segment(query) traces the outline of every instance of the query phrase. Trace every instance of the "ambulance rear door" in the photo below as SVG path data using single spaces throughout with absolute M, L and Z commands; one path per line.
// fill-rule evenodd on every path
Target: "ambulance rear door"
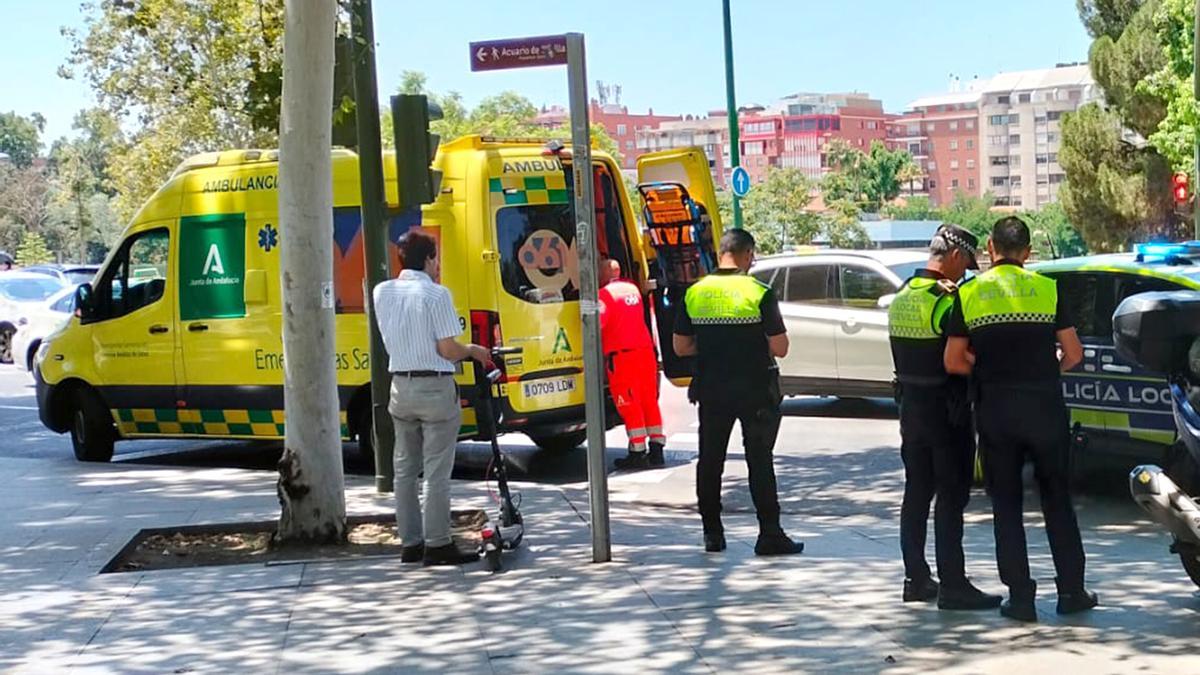
M 686 291 L 694 281 L 716 267 L 717 247 L 722 231 L 715 188 L 708 159 L 702 148 L 690 147 L 643 154 L 637 161 L 638 182 L 642 195 L 633 197 L 643 218 L 645 252 L 648 260 L 649 278 L 655 282 L 652 297 L 661 358 L 664 374 L 677 385 L 685 384 L 692 375 L 691 359 L 676 356 L 672 345 L 673 328 L 677 312 L 681 310 Z M 678 227 L 670 217 L 661 227 L 646 218 L 649 212 L 646 193 L 661 194 L 663 206 L 669 209 L 677 195 L 684 194 L 691 203 L 682 204 L 685 208 L 694 206 L 694 218 L 690 226 Z M 674 186 L 683 187 L 683 192 L 673 191 Z

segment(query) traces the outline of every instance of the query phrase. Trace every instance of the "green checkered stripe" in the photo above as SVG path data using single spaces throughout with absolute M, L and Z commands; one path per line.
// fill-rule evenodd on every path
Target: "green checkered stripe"
M 1018 312 L 1016 313 L 1002 313 L 980 316 L 967 321 L 968 328 L 972 330 L 993 325 L 1015 323 L 1026 323 L 1053 324 L 1056 319 L 1055 314 L 1028 312 Z
M 514 176 L 499 178 L 494 177 L 489 179 L 489 190 L 493 205 L 511 205 L 567 203 L 570 196 L 565 185 L 565 177 L 560 175 L 550 176 L 538 175 L 536 176 Z
M 281 438 L 285 435 L 284 410 L 210 409 L 180 409 L 120 408 L 111 411 L 119 432 L 123 436 L 200 436 L 266 438 Z M 342 438 L 349 438 L 346 412 L 340 412 Z

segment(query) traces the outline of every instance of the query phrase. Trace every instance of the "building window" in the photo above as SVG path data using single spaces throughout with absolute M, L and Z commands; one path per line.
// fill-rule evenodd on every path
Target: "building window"
M 956 121 L 953 121 L 949 122 L 949 130 L 952 131 L 957 131 L 958 129 L 958 122 Z
M 920 134 L 920 124 L 918 123 L 906 124 L 906 134 L 910 136 L 915 136 Z
M 1062 111 L 1047 111 L 1047 121 L 1057 121 L 1061 119 L 1062 115 Z
M 1048 163 L 1048 155 L 1044 154 L 1036 154 L 1036 164 L 1044 164 Z
M 1009 144 L 1015 146 L 1019 146 L 1021 138 L 1019 134 L 1011 134 L 1008 140 Z
M 868 121 L 867 124 L 866 128 L 869 130 L 876 130 L 878 129 L 878 125 L 876 121 Z
M 627 150 L 632 150 L 635 146 L 634 142 L 630 140 L 625 141 L 625 146 Z
M 1008 95 L 998 95 L 996 101 L 997 105 L 1011 105 L 1011 97 Z
M 968 179 L 968 189 L 973 190 L 977 189 L 976 188 L 976 183 L 975 179 L 971 178 L 972 179 Z
M 993 115 L 989 117 L 989 124 L 993 126 L 1008 125 L 1009 115 Z
M 967 139 L 966 144 L 966 148 L 970 150 L 970 149 L 974 149 L 975 145 L 974 139 Z
M 1065 179 L 1065 174 L 1058 173 L 1050 174 L 1049 179 L 1050 184 L 1058 184 L 1062 183 Z
M 1046 133 L 1046 141 L 1049 143 L 1055 143 L 1059 142 L 1059 135 L 1056 133 Z
M 1008 141 L 1008 137 L 1001 135 L 990 135 L 989 138 L 989 145 L 993 147 L 1006 146 Z
M 968 130 L 973 130 L 975 127 L 975 121 L 970 119 L 965 121 L 965 128 Z
M 1050 163 L 1057 163 L 1058 161 L 1058 154 L 1053 152 L 1048 154 L 1048 159 Z
M 952 179 L 951 184 L 951 188 L 954 189 L 958 189 L 959 187 L 959 180 L 957 179 Z
M 1012 155 L 1009 159 L 1009 163 L 1011 167 L 1015 168 L 1019 168 L 1021 165 L 1021 157 L 1018 155 Z
M 627 133 L 627 126 L 624 124 L 617 124 L 617 136 L 625 136 Z
M 1020 93 L 1018 99 L 1019 103 L 1026 104 L 1031 102 L 1031 93 Z
M 1010 125 L 1018 125 L 1020 122 L 1020 114 L 1011 114 L 1008 116 Z
M 832 131 L 840 131 L 841 129 L 840 118 L 835 118 L 832 123 Z
M 932 122 L 928 122 L 925 126 L 926 132 L 933 133 L 936 129 L 936 123 Z
M 959 164 L 958 160 L 951 160 L 950 165 L 951 170 L 955 170 L 959 169 Z
M 991 177 L 991 185 L 994 187 L 1002 187 L 1008 184 L 1008 177 Z
M 933 171 L 937 169 L 936 163 L 933 159 L 928 162 L 928 170 Z
M 991 166 L 1005 166 L 1009 165 L 1009 156 L 990 156 L 990 162 Z
M 949 149 L 953 151 L 958 149 L 958 141 L 955 139 L 953 139 L 949 141 Z
M 913 142 L 908 144 L 908 151 L 910 155 L 916 156 L 921 154 L 920 143 Z
M 1011 198 L 1011 205 L 1017 207 L 1022 206 L 1022 197 L 1018 195 Z
M 974 169 L 976 168 L 976 164 L 975 160 L 971 159 L 968 159 L 966 163 L 966 168 L 969 169 Z
M 929 189 L 936 189 L 937 185 L 936 180 L 931 179 L 928 181 L 929 185 Z

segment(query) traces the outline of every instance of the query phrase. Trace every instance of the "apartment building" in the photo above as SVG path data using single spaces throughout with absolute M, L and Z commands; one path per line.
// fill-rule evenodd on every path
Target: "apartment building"
M 904 193 L 908 195 L 927 195 L 935 206 L 950 203 L 957 192 L 979 196 L 982 192 L 979 167 L 980 151 L 978 134 L 980 93 L 974 91 L 953 91 L 946 94 L 919 99 L 909 104 L 908 111 L 889 120 L 888 139 L 890 147 L 907 150 L 924 175 L 905 188 Z
M 1036 209 L 1057 200 L 1058 191 L 1066 175 L 1058 161 L 1058 153 L 1061 148 L 1061 119 L 1064 113 L 1072 112 L 1084 104 L 1101 99 L 1101 92 L 1093 82 L 1088 65 L 1066 64 L 1054 68 L 1000 74 L 990 80 L 981 88 L 979 142 L 983 152 L 981 179 L 986 189 L 995 195 L 997 206 Z
M 730 153 L 728 118 L 723 111 L 715 111 L 704 117 L 685 116 L 682 120 L 660 122 L 657 128 L 641 129 L 637 132 L 636 145 L 637 155 L 663 150 L 696 146 L 703 149 L 708 157 L 710 168 L 715 185 L 723 189 L 727 184 L 729 174 L 732 168 Z

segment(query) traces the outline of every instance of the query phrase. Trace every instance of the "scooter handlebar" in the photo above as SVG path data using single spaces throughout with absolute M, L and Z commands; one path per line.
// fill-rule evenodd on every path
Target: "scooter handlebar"
M 490 350 L 493 356 L 515 355 L 523 353 L 523 347 L 497 347 Z

